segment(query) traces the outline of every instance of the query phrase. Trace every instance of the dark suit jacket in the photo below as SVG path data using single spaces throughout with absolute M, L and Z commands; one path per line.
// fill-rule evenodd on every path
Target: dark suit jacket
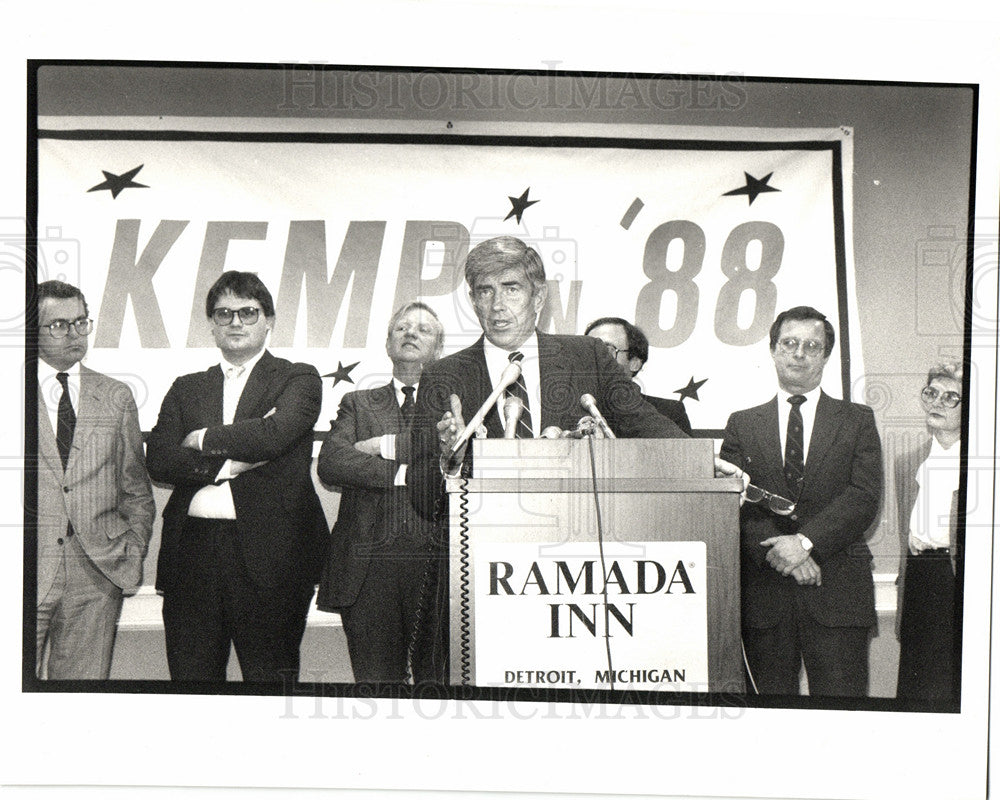
M 668 417 L 687 435 L 691 436 L 691 425 L 682 401 L 677 401 L 653 396 L 643 395 L 643 399 L 651 405 L 661 414 Z
M 320 585 L 317 604 L 320 609 L 334 611 L 353 604 L 365 579 L 372 557 L 393 539 L 411 530 L 416 525 L 405 486 L 394 487 L 394 479 L 400 465 L 409 462 L 409 427 L 405 428 L 392 382 L 376 389 L 349 392 L 342 398 L 338 414 L 323 442 L 318 461 L 318 474 L 322 482 L 343 487 L 337 518 L 332 531 L 330 550 Z M 354 448 L 353 443 L 385 434 L 396 434 L 396 461 L 365 454 Z
M 134 589 L 142 577 L 142 563 L 151 534 L 155 510 L 150 483 L 143 461 L 142 438 L 134 396 L 127 385 L 81 365 L 77 419 L 67 466 L 64 471 L 41 390 L 38 401 L 38 514 L 37 591 L 39 601 L 48 593 L 62 558 L 63 546 L 58 543 L 70 522 L 84 551 L 97 568 L 116 585 L 125 590 Z
M 756 504 L 745 503 L 741 510 L 741 543 L 743 622 L 753 628 L 767 628 L 777 623 L 783 612 L 800 598 L 815 621 L 828 626 L 866 626 L 876 624 L 870 552 L 865 542 L 865 534 L 880 509 L 883 470 L 880 439 L 870 407 L 833 399 L 821 392 L 805 465 L 803 488 L 793 516 L 780 518 Z M 731 414 L 727 424 L 720 457 L 746 469 L 755 485 L 783 496 L 790 494 L 783 475 L 783 456 L 780 446 L 776 397 L 766 404 Z M 767 549 L 758 544 L 769 537 L 800 532 L 813 542 L 812 556 L 822 569 L 822 586 L 799 586 L 791 576 L 784 577 L 765 562 Z
M 250 373 L 231 425 L 222 425 L 223 374 L 219 366 L 177 378 L 164 398 L 157 423 L 147 441 L 147 464 L 151 478 L 175 486 L 163 513 L 164 523 L 158 565 L 157 588 L 168 591 L 176 571 L 174 562 L 189 504 L 198 489 L 213 482 L 225 459 L 267 463 L 243 473 L 230 481 L 245 564 L 251 577 L 262 586 L 314 584 L 319 578 L 328 537 L 326 523 L 310 474 L 313 431 L 322 401 L 322 385 L 315 367 L 274 357 L 266 351 Z M 202 452 L 180 446 L 187 433 L 206 427 Z
M 578 400 L 584 392 L 591 394 L 616 435 L 625 438 L 684 437 L 683 431 L 644 401 L 637 386 L 611 356 L 601 340 L 583 336 L 554 335 L 538 332 L 542 412 L 541 429 L 554 425 L 564 429 L 573 429 L 585 411 Z M 468 420 L 489 396 L 492 388 L 484 354 L 484 340 L 482 336 L 473 345 L 426 367 L 422 375 L 412 435 L 413 462 L 408 470 L 407 479 L 414 505 L 429 519 L 436 514 L 443 492 L 436 424 L 450 407 L 449 396 L 453 393 L 461 398 L 464 417 Z M 484 423 L 490 438 L 503 437 L 502 423 L 494 407 L 485 418 Z M 470 446 L 466 452 L 465 472 L 472 464 Z

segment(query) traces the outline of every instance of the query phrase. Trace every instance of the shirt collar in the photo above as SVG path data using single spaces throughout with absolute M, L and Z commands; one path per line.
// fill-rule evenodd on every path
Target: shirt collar
M 419 381 L 412 384 L 405 384 L 394 376 L 392 377 L 391 384 L 396 398 L 397 404 L 401 405 L 405 400 L 405 395 L 403 391 L 403 386 L 413 386 L 414 390 L 414 400 L 419 389 Z
M 56 369 L 40 358 L 37 360 L 38 383 L 43 384 L 48 380 L 57 381 L 56 375 L 60 372 L 66 372 L 71 382 L 79 381 L 80 371 L 80 362 L 76 362 L 72 366 L 65 370 L 60 370 Z
M 822 391 L 821 387 L 817 386 L 812 390 L 802 393 L 790 393 L 779 387 L 778 390 L 778 398 L 781 403 L 787 404 L 788 399 L 796 394 L 800 394 L 806 398 L 806 403 L 811 405 L 814 409 L 818 401 L 819 397 Z
M 242 366 L 244 369 L 242 375 L 249 375 L 258 361 L 262 358 L 262 357 L 267 348 L 263 348 L 256 355 L 241 365 L 232 364 L 222 357 L 220 361 L 220 367 L 225 375 L 228 369 L 232 367 L 238 367 Z
M 533 330 L 530 336 L 519 346 L 511 350 L 507 350 L 499 347 L 490 342 L 484 335 L 484 352 L 488 361 L 499 361 L 501 356 L 505 361 L 509 360 L 510 353 L 515 352 L 520 352 L 527 358 L 532 357 L 537 358 L 538 346 L 537 330 Z
M 931 435 L 931 446 L 927 461 L 934 460 L 938 463 L 945 459 L 948 459 L 956 461 L 960 459 L 961 447 L 961 441 L 957 440 L 950 448 L 944 448 L 935 436 Z

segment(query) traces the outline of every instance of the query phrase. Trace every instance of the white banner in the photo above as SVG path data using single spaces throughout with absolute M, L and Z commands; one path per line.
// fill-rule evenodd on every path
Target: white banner
M 438 135 L 269 130 L 264 120 L 219 131 L 195 130 L 190 120 L 59 120 L 40 121 L 39 176 L 40 279 L 59 277 L 82 287 L 96 323 L 88 365 L 126 380 L 135 388 L 143 429 L 152 427 L 161 400 L 174 377 L 217 363 L 204 312 L 205 291 L 224 268 L 256 271 L 274 294 L 278 319 L 269 345 L 278 355 L 313 363 L 326 378 L 324 410 L 317 427 L 324 430 L 344 391 L 384 383 L 392 369 L 384 353 L 385 329 L 395 307 L 419 296 L 439 312 L 447 332 L 446 353 L 465 346 L 480 335 L 459 268 L 467 250 L 481 240 L 501 233 L 519 236 L 540 250 L 550 281 L 550 299 L 539 326 L 548 331 L 578 334 L 598 316 L 621 316 L 643 327 L 653 346 L 639 379 L 648 394 L 683 400 L 694 428 L 720 429 L 731 411 L 772 397 L 774 384 L 766 335 L 776 312 L 795 305 L 814 305 L 832 320 L 839 338 L 823 388 L 839 398 L 862 371 L 854 298 L 850 211 L 851 131 L 644 128 L 639 132 L 605 125 L 601 137 L 546 125 L 547 136 L 476 132 L 448 137 Z

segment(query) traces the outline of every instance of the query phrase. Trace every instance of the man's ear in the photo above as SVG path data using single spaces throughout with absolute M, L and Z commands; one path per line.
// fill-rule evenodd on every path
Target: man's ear
M 628 368 L 634 377 L 640 371 L 644 364 L 642 360 L 635 356 L 629 357 Z
M 544 283 L 536 288 L 535 293 L 533 297 L 535 312 L 539 313 L 544 306 L 547 299 L 548 285 Z

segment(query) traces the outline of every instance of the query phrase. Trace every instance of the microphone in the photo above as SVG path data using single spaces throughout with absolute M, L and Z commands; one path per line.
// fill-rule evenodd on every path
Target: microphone
M 575 429 L 568 429 L 561 432 L 560 438 L 567 439 L 582 439 L 592 434 L 595 430 L 596 424 L 593 418 L 588 416 L 584 416 L 578 422 Z
M 516 438 L 517 426 L 524 407 L 523 402 L 520 397 L 512 396 L 506 399 L 504 405 L 505 430 L 504 435 L 504 439 L 512 439 Z
M 595 420 L 607 438 L 613 439 L 617 438 L 601 413 L 596 404 L 594 397 L 590 393 L 585 393 L 580 398 L 580 403 L 585 409 Z
M 463 430 L 454 444 L 451 451 L 453 456 L 464 445 L 482 423 L 485 417 L 497 401 L 503 391 L 509 386 L 516 382 L 521 373 L 521 365 L 517 361 L 508 363 L 504 370 L 498 383 L 489 396 Z

